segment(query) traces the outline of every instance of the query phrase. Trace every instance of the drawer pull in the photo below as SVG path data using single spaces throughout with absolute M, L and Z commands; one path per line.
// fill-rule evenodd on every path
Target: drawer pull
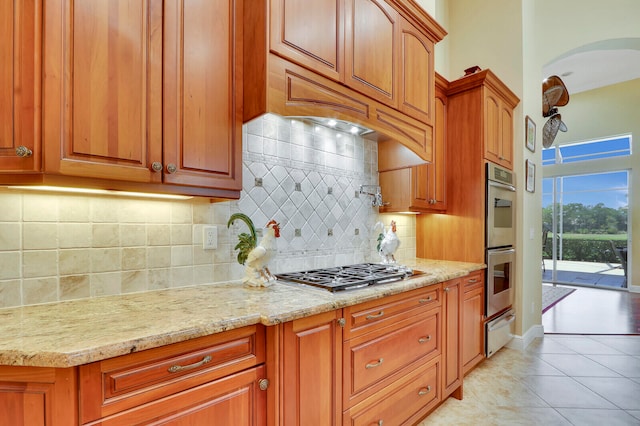
M 421 396 L 428 394 L 431 390 L 431 386 L 429 385 L 425 388 L 423 388 L 419 390 L 418 395 Z
M 432 301 L 432 297 L 430 296 L 429 295 L 426 299 L 422 298 L 424 299 L 419 299 L 419 303 L 422 304 L 427 303 Z
M 417 341 L 421 344 L 423 344 L 429 342 L 431 339 L 431 335 L 427 335 L 429 336 L 422 337 Z
M 376 319 L 381 317 L 384 316 L 384 311 L 382 310 L 378 312 L 380 313 L 375 314 L 371 314 L 366 316 L 366 319 L 369 320 Z
M 371 363 L 366 364 L 365 368 L 368 369 L 374 368 L 379 366 L 382 365 L 383 361 L 383 358 L 380 358 L 377 362 Z
M 468 283 L 477 283 L 478 281 L 478 279 L 470 279 L 469 278 Z
M 178 365 L 174 365 L 168 368 L 168 372 L 174 373 L 197 368 L 210 362 L 212 359 L 211 355 L 207 355 L 200 361 L 193 364 L 188 365 L 184 366 Z
M 383 420 L 379 420 L 377 423 L 378 426 L 383 426 Z

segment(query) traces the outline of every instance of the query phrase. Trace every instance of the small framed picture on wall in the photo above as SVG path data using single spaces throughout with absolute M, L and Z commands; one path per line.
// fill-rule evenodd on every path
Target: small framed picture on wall
M 531 161 L 530 160 L 526 160 L 526 190 L 531 193 L 535 192 L 535 176 L 536 168 L 535 164 Z
M 528 116 L 526 116 L 525 121 L 525 134 L 526 146 L 531 152 L 535 152 L 536 127 L 535 122 Z

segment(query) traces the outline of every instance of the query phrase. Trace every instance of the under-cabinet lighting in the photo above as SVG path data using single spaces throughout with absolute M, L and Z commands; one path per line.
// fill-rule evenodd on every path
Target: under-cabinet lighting
M 125 191 L 108 190 L 87 188 L 64 187 L 48 186 L 36 186 L 7 186 L 7 188 L 12 189 L 32 191 L 59 192 L 92 195 L 104 195 L 130 197 L 141 198 L 167 199 L 178 200 L 184 200 L 194 198 L 191 196 L 156 193 L 148 193 Z
M 405 211 L 401 212 L 397 212 L 397 214 L 413 215 L 417 215 L 421 213 L 420 212 L 408 211 Z

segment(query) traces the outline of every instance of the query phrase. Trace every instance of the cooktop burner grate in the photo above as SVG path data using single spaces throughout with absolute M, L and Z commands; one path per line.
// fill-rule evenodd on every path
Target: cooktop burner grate
M 360 264 L 329 268 L 325 268 L 299 272 L 276 274 L 279 279 L 323 288 L 333 292 L 364 287 L 375 284 L 387 283 L 400 280 L 415 275 L 413 271 L 406 267 L 398 265 L 389 265 L 369 263 Z

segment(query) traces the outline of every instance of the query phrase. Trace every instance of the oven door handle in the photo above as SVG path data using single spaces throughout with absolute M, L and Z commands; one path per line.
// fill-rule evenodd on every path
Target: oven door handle
M 492 186 L 503 189 L 513 192 L 516 192 L 516 188 L 514 186 L 490 180 L 489 179 L 488 183 L 491 187 Z
M 500 320 L 497 324 L 491 325 L 488 329 L 488 331 L 494 331 L 507 326 L 517 319 L 515 314 L 510 314 L 510 315 Z

